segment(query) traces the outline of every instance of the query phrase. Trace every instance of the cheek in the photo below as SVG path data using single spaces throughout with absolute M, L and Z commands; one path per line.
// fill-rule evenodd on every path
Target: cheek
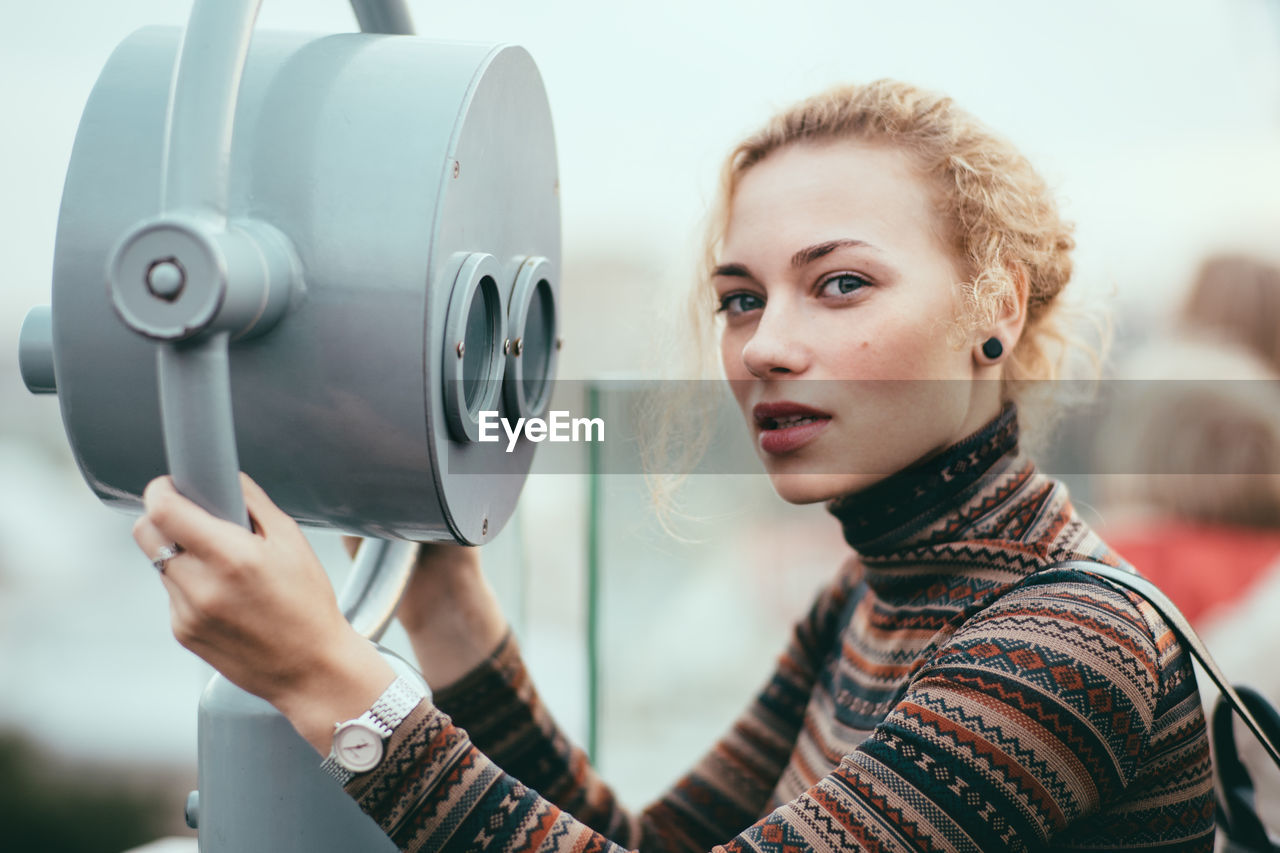
M 947 379 L 963 377 L 967 354 L 952 347 L 949 333 L 950 329 L 942 318 L 907 315 L 889 316 L 875 324 L 875 333 L 854 338 L 843 346 L 843 361 L 861 377 L 871 379 Z
M 890 375 L 894 369 L 894 348 L 890 342 L 874 339 L 870 337 L 861 337 L 847 342 L 842 348 L 842 360 L 847 369 L 847 373 L 853 378 L 879 379 Z
M 914 335 L 910 328 L 900 328 L 887 324 L 877 324 L 875 334 L 859 333 L 856 337 L 840 339 L 830 351 L 837 355 L 836 372 L 840 378 L 862 380 L 908 379 L 928 375 L 929 360 L 923 349 L 928 341 Z

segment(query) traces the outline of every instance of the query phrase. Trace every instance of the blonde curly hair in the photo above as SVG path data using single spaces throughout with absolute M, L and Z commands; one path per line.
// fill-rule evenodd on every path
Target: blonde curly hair
M 806 99 L 782 111 L 733 149 L 723 167 L 718 197 L 709 218 L 702 269 L 687 306 L 689 333 L 676 336 L 691 347 L 698 374 L 707 376 L 713 362 L 716 301 L 712 278 L 726 233 L 731 206 L 745 173 L 783 147 L 809 142 L 854 141 L 903 149 L 935 191 L 938 217 L 967 279 L 960 283 L 964 309 L 949 337 L 954 346 L 960 347 L 973 329 L 991 324 L 1024 284 L 1027 290 L 1026 320 L 1021 336 L 1005 358 L 1002 399 L 1019 403 L 1024 418 L 1046 427 L 1055 405 L 1044 405 L 1047 381 L 1060 378 L 1073 349 L 1086 355 L 1096 377 L 1108 331 L 1099 322 L 1099 344 L 1090 345 L 1076 333 L 1075 318 L 1090 312 L 1063 308 L 1061 294 L 1072 273 L 1073 225 L 1063 220 L 1046 182 L 1014 146 L 954 104 L 951 98 L 885 78 L 863 85 L 839 86 Z M 650 457 L 671 459 L 670 448 L 685 444 L 678 470 L 688 471 L 706 438 L 697 431 L 681 430 L 663 415 Z M 659 483 L 653 493 L 661 509 L 672 489 Z M 687 400 L 677 407 L 689 411 Z

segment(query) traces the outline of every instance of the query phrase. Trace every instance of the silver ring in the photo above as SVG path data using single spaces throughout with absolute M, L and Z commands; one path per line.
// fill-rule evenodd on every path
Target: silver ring
M 170 545 L 164 546 L 158 551 L 156 556 L 152 562 L 153 567 L 161 573 L 164 573 L 168 561 L 180 554 L 184 551 L 183 547 L 179 544 L 175 542 Z

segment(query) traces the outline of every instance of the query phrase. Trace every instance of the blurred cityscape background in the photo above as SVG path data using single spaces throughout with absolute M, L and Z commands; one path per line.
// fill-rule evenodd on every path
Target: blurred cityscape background
M 662 360 L 660 327 L 694 277 L 702 223 L 723 155 L 774 110 L 828 85 L 890 76 L 941 90 L 1016 142 L 1054 186 L 1078 236 L 1076 298 L 1111 308 L 1122 355 L 1173 324 L 1205 257 L 1224 250 L 1280 264 L 1280 0 L 1083 0 L 1073 4 L 835 2 L 831 0 L 618 4 L 565 0 L 444 4 L 410 0 L 417 30 L 434 38 L 517 42 L 529 48 L 545 78 L 557 131 L 564 233 L 561 378 L 643 376 Z M 210 670 L 172 640 L 164 592 L 130 538 L 131 517 L 103 508 L 82 481 L 69 452 L 54 397 L 28 395 L 17 372 L 17 335 L 27 308 L 47 302 L 61 188 L 81 108 L 114 45 L 141 25 L 183 25 L 190 4 L 164 0 L 4 0 L 0 45 L 0 378 L 0 532 L 0 845 L 10 850 L 120 850 L 160 836 L 185 833 L 181 807 L 194 782 L 196 703 Z M 557 475 L 532 476 L 516 516 L 485 555 L 541 690 L 563 723 L 582 742 L 588 735 L 589 532 L 599 545 L 597 763 L 628 805 L 642 807 L 692 764 L 733 719 L 771 669 L 790 625 L 847 552 L 836 523 L 819 508 L 785 506 L 761 476 L 698 477 L 689 484 L 690 543 L 670 538 L 654 520 L 640 477 Z M 351 30 L 355 20 L 342 0 L 273 0 L 264 4 L 258 27 L 326 32 Z M 1069 482 L 1088 519 L 1107 530 L 1103 491 L 1076 465 Z M 317 532 L 311 539 L 336 579 L 346 567 L 336 534 Z

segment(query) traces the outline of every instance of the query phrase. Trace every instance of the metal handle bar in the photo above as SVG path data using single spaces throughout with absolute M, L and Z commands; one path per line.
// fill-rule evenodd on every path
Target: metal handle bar
M 213 309 L 166 324 L 129 310 L 151 298 L 174 301 L 181 295 L 188 271 L 172 259 L 156 257 L 146 271 L 148 294 L 114 297 L 127 324 L 157 341 L 157 371 L 166 460 L 178 490 L 218 517 L 249 527 L 240 484 L 231 397 L 228 344 L 233 336 L 270 327 L 283 313 L 286 301 L 279 292 L 292 284 L 297 264 L 289 264 L 291 249 L 251 223 L 228 223 L 228 184 L 235 111 L 252 34 L 262 0 L 195 0 L 179 50 L 171 90 L 164 148 L 159 219 L 129 234 L 115 252 L 110 275 L 119 278 L 138 270 L 137 260 L 161 240 L 187 239 L 208 257 L 207 269 L 193 272 L 218 279 Z M 344 613 L 363 635 L 378 638 L 394 614 L 418 551 L 416 544 L 370 541 L 362 548 L 339 598 Z M 351 0 L 362 31 L 411 35 L 412 23 L 404 0 Z M 166 264 L 153 281 L 153 270 Z

